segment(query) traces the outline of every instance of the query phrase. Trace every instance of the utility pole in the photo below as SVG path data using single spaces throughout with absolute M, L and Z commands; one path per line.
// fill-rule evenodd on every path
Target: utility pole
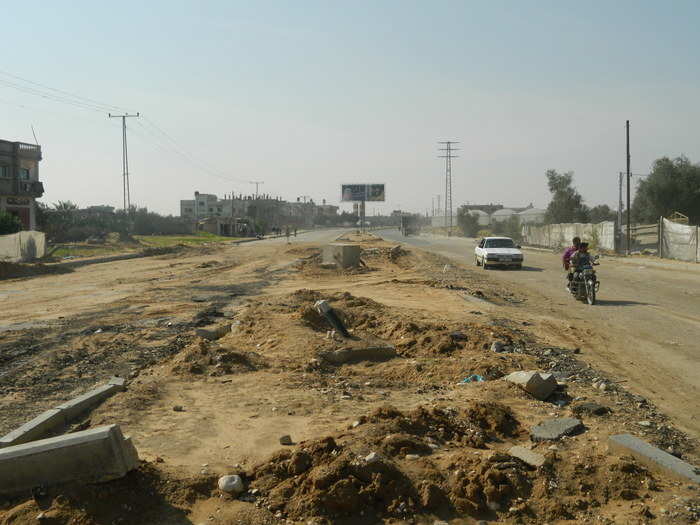
M 264 181 L 249 181 L 250 184 L 254 184 L 256 188 L 255 195 L 257 199 L 259 192 L 259 185 L 264 184 Z
M 122 118 L 123 144 L 123 192 L 124 210 L 129 212 L 131 208 L 130 199 L 130 188 L 128 164 L 127 134 L 126 129 L 126 118 L 136 117 L 137 119 L 140 115 L 139 111 L 135 114 L 130 114 L 126 113 L 122 115 L 114 115 L 108 113 L 109 118 Z
M 619 188 L 618 211 L 618 215 L 617 213 L 618 221 L 618 226 L 620 234 L 619 237 L 621 244 L 622 238 L 622 227 L 623 193 L 623 176 L 624 176 L 623 172 L 619 172 Z
M 432 204 L 432 214 L 431 216 L 435 217 L 435 199 L 433 196 L 431 200 Z
M 631 252 L 631 220 L 630 191 L 630 182 L 631 178 L 630 169 L 630 132 L 629 119 L 626 122 L 626 162 L 627 184 L 627 248 L 626 250 L 628 256 Z
M 454 141 L 441 141 L 437 143 L 446 147 L 438 149 L 446 153 L 438 158 L 445 158 L 445 226 L 447 229 L 447 235 L 450 236 L 453 224 L 452 209 L 452 174 L 451 176 L 452 159 L 458 157 L 452 153 L 458 149 L 452 146 L 459 143 Z
M 441 195 L 439 194 L 435 196 L 437 197 L 437 210 L 438 216 L 439 216 L 441 209 Z

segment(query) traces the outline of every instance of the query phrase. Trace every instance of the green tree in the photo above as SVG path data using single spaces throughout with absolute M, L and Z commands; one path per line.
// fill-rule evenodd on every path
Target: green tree
M 578 192 L 573 186 L 573 172 L 559 173 L 555 170 L 551 169 L 546 172 L 546 175 L 548 187 L 552 197 L 546 211 L 545 222 L 550 223 L 568 223 L 579 222 L 584 223 L 589 221 L 589 208 L 584 204 L 582 196 Z
M 691 163 L 688 158 L 682 156 L 675 159 L 664 157 L 655 161 L 650 175 L 640 181 L 632 206 L 633 220 L 642 223 L 652 223 L 657 221 L 660 216 L 668 216 L 676 211 L 688 215 L 690 224 L 700 224 L 700 165 Z
M 20 231 L 22 227 L 21 222 L 18 217 L 3 210 L 0 210 L 0 235 L 6 235 L 16 233 Z
M 617 218 L 617 213 L 614 209 L 613 211 L 608 205 L 605 204 L 601 205 L 597 205 L 590 209 L 589 215 L 589 219 L 591 223 L 598 223 L 606 221 L 615 221 Z
M 511 215 L 508 219 L 494 222 L 492 225 L 492 230 L 495 235 L 500 235 L 509 237 L 516 241 L 520 241 L 522 238 L 522 229 L 518 215 Z
M 457 223 L 464 236 L 469 237 L 476 237 L 480 228 L 478 215 L 474 213 L 470 213 L 466 207 L 463 206 L 458 209 Z

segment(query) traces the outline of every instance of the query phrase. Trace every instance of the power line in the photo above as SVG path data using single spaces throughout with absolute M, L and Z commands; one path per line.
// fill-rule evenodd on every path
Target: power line
M 52 87 L 24 78 L 2 70 L 0 70 L 0 74 L 44 89 L 58 93 L 64 96 L 70 97 L 74 99 L 83 101 L 99 107 L 110 109 L 113 111 L 117 110 L 120 111 L 124 111 L 124 109 L 110 104 L 105 104 L 95 100 Z
M 458 150 L 458 148 L 453 148 L 452 145 L 460 143 L 455 141 L 439 141 L 438 144 L 446 146 L 443 148 L 439 148 L 440 151 L 444 151 L 446 155 L 440 155 L 439 158 L 445 158 L 445 227 L 448 228 L 447 233 L 448 237 L 451 233 L 453 224 L 452 210 L 453 208 L 452 195 L 452 177 L 451 173 L 452 167 L 452 159 L 458 157 L 457 155 L 453 155 L 453 152 Z

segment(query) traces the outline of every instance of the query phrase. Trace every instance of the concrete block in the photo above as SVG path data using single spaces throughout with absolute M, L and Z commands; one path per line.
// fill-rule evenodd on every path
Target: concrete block
M 382 361 L 397 357 L 396 350 L 392 346 L 372 346 L 372 347 L 356 348 L 344 348 L 324 353 L 321 357 L 330 363 L 338 365 L 349 363 L 364 361 Z
M 86 483 L 101 482 L 119 478 L 138 466 L 139 461 L 137 452 L 129 438 L 124 438 L 118 425 L 109 425 L 80 432 L 0 449 L 0 494 L 9 495 L 28 491 L 37 486 L 51 486 L 67 482 L 82 482 Z
M 630 455 L 638 461 L 651 469 L 679 480 L 685 483 L 689 481 L 700 484 L 700 469 L 658 448 L 653 446 L 642 440 L 629 434 L 611 435 L 608 440 L 608 448 L 611 453 L 621 455 Z
M 75 398 L 60 405 L 56 408 L 62 410 L 67 420 L 71 420 L 99 403 L 116 392 L 124 389 L 118 384 L 113 384 L 109 383 L 95 388 L 82 395 Z
M 512 373 L 505 377 L 505 380 L 516 384 L 539 400 L 544 400 L 548 398 L 557 387 L 557 380 L 552 374 L 533 371 L 519 371 Z
M 34 440 L 46 434 L 55 428 L 65 424 L 66 422 L 65 415 L 60 409 L 52 409 L 44 412 L 11 432 L 0 438 L 0 448 L 26 443 Z
M 583 424 L 579 419 L 571 418 L 556 418 L 543 421 L 543 422 L 531 428 L 531 440 L 535 442 L 549 440 L 557 440 L 564 436 L 573 434 L 583 430 Z
M 108 384 L 118 387 L 119 391 L 123 391 L 125 388 L 125 378 L 120 377 L 116 376 L 114 376 L 109 380 Z
M 324 246 L 323 251 L 322 264 L 329 264 L 334 263 L 343 268 L 356 267 L 360 265 L 361 247 L 355 244 L 332 243 Z
M 515 446 L 510 449 L 508 453 L 512 456 L 517 458 L 534 467 L 539 467 L 543 465 L 545 461 L 545 457 L 544 456 L 529 449 L 525 447 L 519 446 Z

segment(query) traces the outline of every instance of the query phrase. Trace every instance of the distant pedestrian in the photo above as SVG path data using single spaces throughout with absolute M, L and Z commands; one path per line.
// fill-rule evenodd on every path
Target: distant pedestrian
M 285 234 L 287 239 L 287 243 L 290 244 L 290 229 L 288 225 L 285 229 Z
M 294 237 L 298 236 L 297 235 L 297 229 L 295 226 L 294 231 Z

